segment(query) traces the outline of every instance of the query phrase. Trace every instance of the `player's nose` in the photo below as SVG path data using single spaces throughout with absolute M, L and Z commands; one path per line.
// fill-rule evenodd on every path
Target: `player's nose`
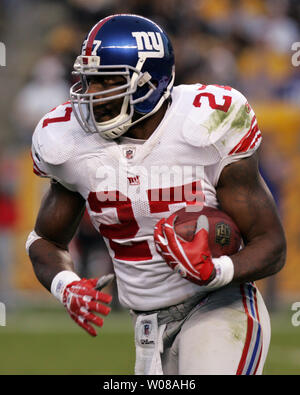
M 90 93 L 98 93 L 98 91 L 101 96 L 101 92 L 103 92 L 105 90 L 103 85 L 99 83 L 95 84 L 90 84 L 88 87 L 87 92 Z
M 111 97 L 109 96 L 114 96 L 114 92 L 111 92 L 107 93 L 107 88 L 103 87 L 105 86 L 101 84 L 96 84 L 98 85 L 90 85 L 88 88 L 87 93 L 92 94 L 94 94 L 94 99 L 103 99 Z

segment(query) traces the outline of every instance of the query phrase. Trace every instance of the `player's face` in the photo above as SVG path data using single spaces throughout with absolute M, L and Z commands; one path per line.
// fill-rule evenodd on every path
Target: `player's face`
M 95 99 L 101 99 L 116 95 L 117 92 L 105 93 L 107 90 L 119 87 L 126 83 L 125 79 L 121 76 L 92 76 L 88 78 L 88 88 L 87 93 L 104 92 L 95 96 Z M 113 118 L 119 115 L 122 105 L 123 101 L 123 97 L 114 100 L 106 101 L 99 103 L 95 103 L 93 106 L 95 118 L 97 122 L 103 122 L 108 121 Z M 117 93 L 122 93 L 126 90 L 120 90 Z

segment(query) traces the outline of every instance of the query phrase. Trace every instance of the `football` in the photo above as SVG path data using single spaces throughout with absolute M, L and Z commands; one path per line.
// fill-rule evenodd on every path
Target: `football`
M 177 235 L 182 239 L 186 241 L 192 241 L 197 230 L 202 227 L 207 228 L 209 236 L 209 246 L 213 257 L 216 258 L 225 255 L 231 255 L 235 253 L 239 250 L 242 243 L 242 238 L 239 229 L 233 220 L 224 212 L 220 210 L 206 206 L 205 205 L 201 211 L 189 211 L 185 208 L 179 210 L 175 213 L 177 216 L 174 223 L 174 228 Z

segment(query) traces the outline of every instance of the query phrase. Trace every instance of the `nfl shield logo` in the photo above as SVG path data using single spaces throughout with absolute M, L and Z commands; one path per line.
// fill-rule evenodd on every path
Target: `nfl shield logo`
M 153 326 L 154 319 L 143 319 L 140 321 L 139 332 L 139 339 L 138 339 L 141 345 L 146 346 L 152 345 L 155 344 L 155 329 L 153 332 L 154 327 Z
M 222 247 L 230 244 L 231 234 L 230 226 L 227 224 L 220 222 L 215 225 L 215 239 L 216 243 L 221 245 Z
M 128 148 L 124 148 L 123 152 L 126 159 L 132 159 L 135 153 L 135 147 L 126 147 Z
M 151 332 L 152 327 L 151 322 L 148 322 L 146 321 L 143 326 L 143 335 L 145 336 L 149 336 Z

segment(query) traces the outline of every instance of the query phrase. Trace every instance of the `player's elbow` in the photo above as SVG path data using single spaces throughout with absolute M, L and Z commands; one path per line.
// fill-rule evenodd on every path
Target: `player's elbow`
M 286 240 L 284 234 L 280 232 L 280 234 L 275 235 L 274 239 L 273 240 L 273 258 L 271 261 L 274 263 L 272 264 L 273 274 L 274 274 L 280 271 L 284 266 L 286 262 L 286 255 L 287 249 Z

